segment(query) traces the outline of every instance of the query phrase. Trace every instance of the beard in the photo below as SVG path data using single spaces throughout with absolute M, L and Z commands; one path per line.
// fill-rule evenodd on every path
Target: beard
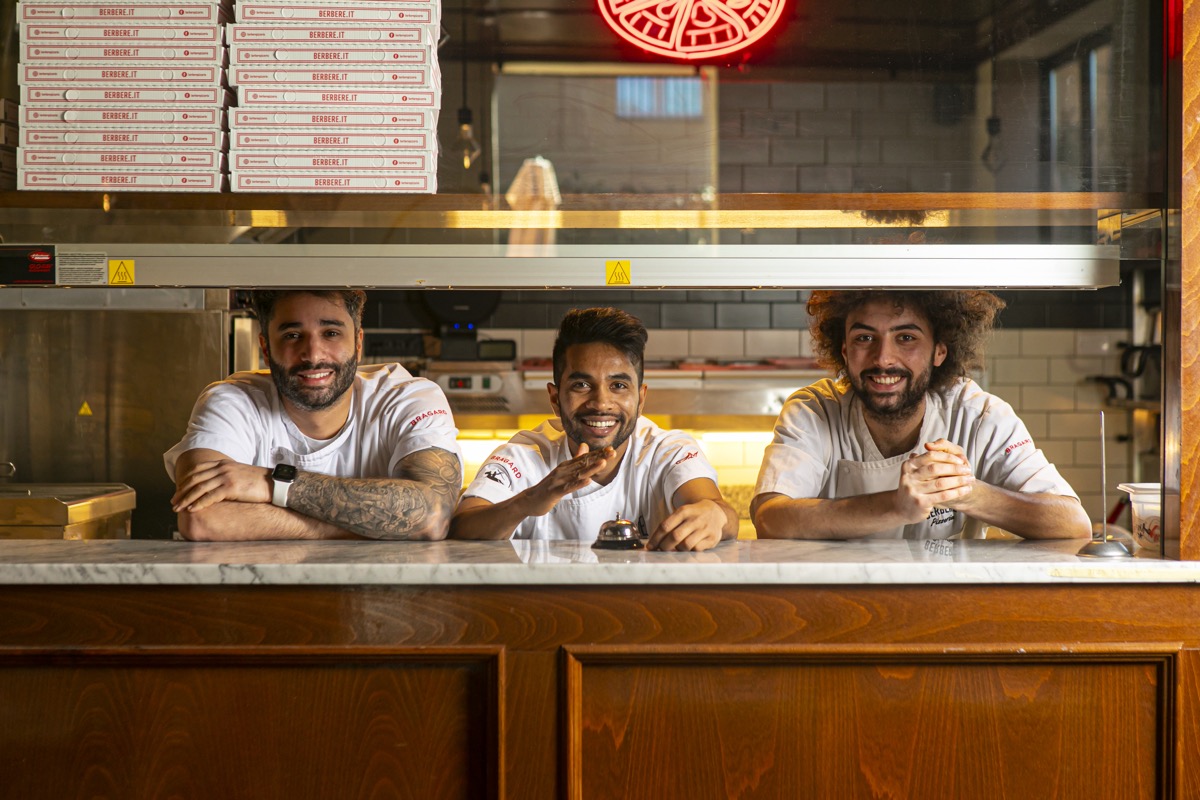
M 904 369 L 879 369 L 865 370 L 857 375 L 849 375 L 852 387 L 856 395 L 862 402 L 866 411 L 875 418 L 887 422 L 901 422 L 912 418 L 922 407 L 925 394 L 928 390 L 934 366 L 932 356 L 929 366 L 915 377 L 911 371 Z M 880 396 L 872 393 L 867 387 L 868 377 L 898 376 L 905 380 L 905 389 L 900 393 Z
M 600 434 L 585 424 L 583 420 L 590 415 L 584 414 L 561 417 L 563 429 L 570 440 L 578 444 L 587 443 L 591 452 L 611 446 L 616 450 L 631 436 L 635 429 L 641 408 L 631 417 L 621 414 L 615 416 L 615 424 L 609 433 Z M 612 441 L 606 441 L 610 435 Z M 608 418 L 614 415 L 603 415 Z
M 356 353 L 344 362 L 324 362 L 317 364 L 304 362 L 288 371 L 268 354 L 268 360 L 273 381 L 281 395 L 297 407 L 305 411 L 319 411 L 330 408 L 353 384 L 359 360 Z M 298 377 L 298 373 L 312 370 L 329 370 L 334 373 L 331 383 L 325 387 L 312 387 L 304 386 Z

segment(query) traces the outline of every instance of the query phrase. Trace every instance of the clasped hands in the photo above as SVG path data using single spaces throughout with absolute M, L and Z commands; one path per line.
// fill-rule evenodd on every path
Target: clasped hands
M 962 448 L 946 439 L 939 439 L 924 445 L 926 452 L 922 454 L 913 454 L 901 465 L 899 483 L 894 496 L 898 510 L 910 525 L 927 519 L 934 506 L 964 511 L 969 508 L 976 478 Z

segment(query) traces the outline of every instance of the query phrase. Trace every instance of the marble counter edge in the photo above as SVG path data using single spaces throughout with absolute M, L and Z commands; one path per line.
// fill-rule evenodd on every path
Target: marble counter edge
M 1200 583 L 1200 565 L 1125 565 L 1064 563 L 938 564 L 817 563 L 813 564 L 502 564 L 480 565 L 454 564 L 118 564 L 86 563 L 66 564 L 34 563 L 0 565 L 0 585 L 43 586 L 93 585 L 152 586 L 570 586 L 636 585 L 641 586 L 864 585 L 974 585 L 1100 583 Z

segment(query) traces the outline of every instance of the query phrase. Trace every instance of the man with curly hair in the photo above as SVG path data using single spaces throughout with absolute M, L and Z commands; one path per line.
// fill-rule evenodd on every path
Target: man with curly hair
M 795 392 L 784 405 L 763 458 L 751 511 L 760 538 L 978 538 L 989 525 L 1028 538 L 1090 537 L 1092 528 L 1076 494 L 1033 442 L 1029 432 L 1008 403 L 983 391 L 968 375 L 983 366 L 983 348 L 1004 301 L 985 291 L 815 291 L 808 304 L 814 345 L 823 364 L 838 372 L 838 380 L 823 380 Z

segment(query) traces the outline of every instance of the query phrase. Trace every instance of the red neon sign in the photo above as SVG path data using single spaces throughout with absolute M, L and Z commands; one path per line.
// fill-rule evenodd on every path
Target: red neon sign
M 779 20 L 786 0 L 598 0 L 601 12 L 607 24 L 623 39 L 649 52 L 676 59 L 691 60 L 711 59 L 740 51 L 751 46 L 771 31 Z

